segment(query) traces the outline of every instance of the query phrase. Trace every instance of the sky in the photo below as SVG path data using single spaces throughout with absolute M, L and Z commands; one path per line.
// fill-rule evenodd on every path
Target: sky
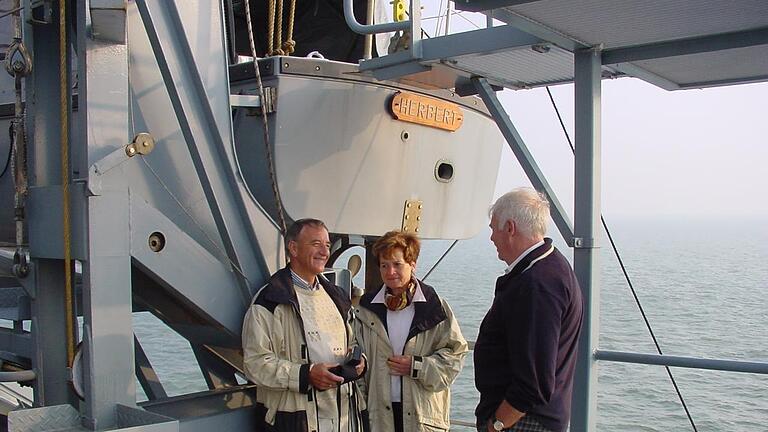
M 768 121 L 768 83 L 754 84 L 708 89 L 670 92 L 633 78 L 602 81 L 602 201 L 604 214 L 625 218 L 666 217 L 717 217 L 730 216 L 758 218 L 768 216 Z M 512 120 L 563 204 L 571 209 L 573 199 L 573 160 L 570 149 L 545 89 L 505 91 L 499 96 Z M 504 149 L 497 187 L 497 195 L 526 181 L 510 149 Z M 563 85 L 550 88 L 573 140 L 573 85 Z
M 768 83 L 670 92 L 634 78 L 623 78 L 602 81 L 602 197 L 603 215 L 621 218 L 716 218 L 729 217 L 758 219 L 768 216 L 768 124 Z M 537 89 L 500 92 L 499 98 L 560 200 L 572 216 L 573 188 L 573 157 L 545 89 Z M 497 185 L 496 197 L 515 187 L 529 184 L 505 143 Z M 550 88 L 573 140 L 573 85 L 559 85 Z M 463 13 L 451 17 L 450 32 L 469 31 L 485 25 L 485 15 Z M 424 0 L 424 30 L 433 35 L 436 28 L 444 29 L 444 20 L 431 19 L 445 6 L 443 2 Z

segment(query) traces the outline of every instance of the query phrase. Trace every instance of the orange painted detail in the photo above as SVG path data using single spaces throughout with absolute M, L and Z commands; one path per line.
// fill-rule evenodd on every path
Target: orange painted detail
M 460 128 L 463 122 L 463 113 L 460 107 L 456 104 L 412 93 L 402 92 L 397 92 L 393 98 L 391 104 L 392 115 L 398 120 L 414 123 L 450 131 L 453 132 Z

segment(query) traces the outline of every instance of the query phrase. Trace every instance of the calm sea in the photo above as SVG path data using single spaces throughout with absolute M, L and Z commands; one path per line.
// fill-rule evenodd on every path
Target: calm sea
M 618 221 L 612 224 L 609 219 L 610 228 L 664 354 L 767 362 L 768 355 L 768 227 L 758 221 L 735 221 L 728 225 L 712 221 Z M 599 366 L 598 411 L 598 431 L 682 431 L 693 430 L 663 367 L 601 362 Z M 768 431 L 768 376 L 672 368 L 673 374 L 699 431 Z M 467 339 L 475 340 L 480 322 L 491 301 L 494 281 L 506 266 L 498 259 L 485 231 L 475 238 L 458 243 L 427 280 L 452 305 Z M 600 349 L 655 353 L 654 346 L 610 248 L 605 241 L 602 250 L 600 340 Z M 187 343 L 148 314 L 135 314 L 136 332 L 170 395 L 203 390 L 205 386 Z M 452 418 L 471 421 L 478 397 L 474 389 L 472 357 L 468 356 L 462 373 L 453 386 Z M 444 241 L 426 242 L 416 273 L 422 277 L 451 243 Z M 569 258 L 570 252 L 555 235 L 556 242 Z

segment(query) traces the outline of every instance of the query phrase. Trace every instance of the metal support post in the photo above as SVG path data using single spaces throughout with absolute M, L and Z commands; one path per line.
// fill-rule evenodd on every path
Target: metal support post
M 595 48 L 575 51 L 575 189 L 575 231 L 574 268 L 583 294 L 584 306 L 584 318 L 580 340 L 573 395 L 573 408 L 570 431 L 583 432 L 595 430 L 597 402 L 597 364 L 592 353 L 597 349 L 599 330 L 599 267 L 597 241 L 600 231 L 600 185 L 601 171 L 600 167 L 601 95 L 601 49 Z
M 192 349 L 207 385 L 209 389 L 215 389 L 225 387 L 237 386 L 238 383 L 234 373 L 234 369 L 227 362 L 222 360 L 215 352 L 211 351 L 209 347 L 203 345 L 191 344 Z
M 422 13 L 420 0 L 410 0 L 410 13 L 409 18 L 411 35 L 410 52 L 413 59 L 420 59 L 422 56 L 422 39 L 421 16 Z
M 136 376 L 149 400 L 154 400 L 166 398 L 167 394 L 150 361 L 143 349 L 138 339 L 134 334 L 135 364 Z
M 81 222 L 85 227 L 86 259 L 83 263 L 83 376 L 84 402 L 81 407 L 81 421 L 83 426 L 94 431 L 119 427 L 119 406 L 136 406 L 136 386 L 132 322 L 132 300 L 128 185 L 123 184 L 94 187 L 92 182 L 98 182 L 89 171 L 88 188 L 72 200 L 85 200 L 86 216 Z M 84 19 L 78 23 L 79 96 L 78 129 L 89 133 L 83 133 L 76 163 L 89 166 L 112 150 L 124 146 L 129 140 L 128 48 L 125 42 L 125 24 L 126 10 L 122 8 L 109 8 L 104 2 L 92 1 L 88 11 L 83 4 L 79 4 L 78 16 L 91 15 L 92 29 L 87 32 Z M 100 28 L 106 28 L 103 33 L 96 32 Z
M 474 85 L 514 154 L 535 189 L 545 194 L 550 202 L 552 217 L 561 234 L 568 245 L 573 246 L 573 229 L 569 218 L 565 210 L 547 181 L 511 120 L 496 96 L 495 91 L 485 78 L 472 78 Z
M 32 338 L 34 349 L 32 359 L 32 365 L 37 374 L 37 378 L 34 385 L 34 400 L 35 406 L 69 404 L 75 404 L 76 399 L 69 389 L 69 376 L 67 368 L 67 356 L 66 347 L 63 341 L 66 339 L 64 321 L 71 318 L 65 315 L 63 282 L 64 278 L 64 271 L 61 260 L 43 259 L 34 259 L 30 277 L 35 277 L 36 291 L 36 297 L 32 302 Z
M 34 294 L 31 304 L 32 316 L 32 338 L 34 350 L 32 364 L 37 376 L 34 386 L 34 401 L 36 406 L 76 403 L 76 399 L 70 390 L 67 360 L 65 322 L 73 317 L 66 316 L 65 307 L 63 261 L 50 256 L 42 257 L 36 253 L 36 244 L 30 244 L 32 267 L 30 276 Z M 59 107 L 60 94 L 59 83 L 58 15 L 54 13 L 52 25 L 25 26 L 24 40 L 28 47 L 32 47 L 34 63 L 33 73 L 26 83 L 27 123 L 31 138 L 29 150 L 28 171 L 31 188 L 58 186 L 61 178 L 59 141 L 61 122 Z M 44 230 L 45 218 L 36 219 L 29 217 L 28 236 L 33 237 L 35 232 Z
M 131 273 L 131 259 L 129 254 L 128 191 L 109 193 L 88 198 L 88 261 L 82 266 L 85 279 L 83 289 L 83 336 L 84 362 L 83 367 L 85 398 L 83 418 L 83 425 L 92 430 L 103 430 L 117 426 L 117 405 L 135 406 L 135 383 L 132 320 Z

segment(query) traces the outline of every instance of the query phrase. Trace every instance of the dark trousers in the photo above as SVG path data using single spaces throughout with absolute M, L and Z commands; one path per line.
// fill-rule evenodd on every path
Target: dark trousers
M 395 432 L 404 432 L 403 415 L 403 408 L 401 402 L 394 402 L 392 403 L 394 422 Z

